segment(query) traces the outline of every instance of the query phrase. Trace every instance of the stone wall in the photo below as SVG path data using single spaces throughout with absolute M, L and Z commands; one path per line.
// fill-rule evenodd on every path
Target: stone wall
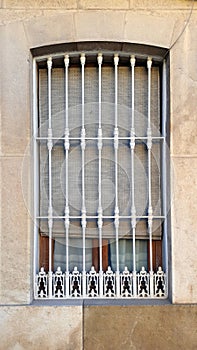
M 44 307 L 24 306 L 31 303 L 32 299 L 33 224 L 28 210 L 31 206 L 31 165 L 24 177 L 21 172 L 24 162 L 30 162 L 30 155 L 26 152 L 31 133 L 32 89 L 32 60 L 30 48 L 69 42 L 88 41 L 110 41 L 139 43 L 170 48 L 170 129 L 172 170 L 171 247 L 172 280 L 170 282 L 172 290 L 172 303 L 177 304 L 193 304 L 197 302 L 196 262 L 197 241 L 196 237 L 197 227 L 196 215 L 197 209 L 197 134 L 196 130 L 197 112 L 197 2 L 183 0 L 131 0 L 111 1 L 77 0 L 45 1 L 1 0 L 0 5 L 1 27 L 1 127 L 0 140 L 1 184 L 0 188 L 1 204 L 0 208 L 1 214 L 0 236 L 1 240 L 1 298 L 1 342 L 0 349 L 29 349 L 33 348 L 60 349 L 81 349 L 84 332 L 85 348 L 112 349 L 119 349 L 122 343 L 126 349 L 186 349 L 194 349 L 195 332 L 194 328 L 195 306 L 173 306 L 87 307 Z M 151 342 L 155 335 L 158 342 Z M 54 342 L 56 334 L 59 342 Z M 165 333 L 160 332 L 165 328 Z
M 95 349 L 118 350 L 123 347 L 126 350 L 146 349 L 147 350 L 157 349 L 164 350 L 195 350 L 197 338 L 196 326 L 197 310 L 197 306 L 177 306 L 167 305 L 163 306 L 94 306 L 82 308 L 81 306 L 74 307 L 68 306 L 22 306 L 0 307 L 0 331 L 1 335 L 0 350 L 25 350 L 46 349 L 61 350 L 59 349 L 72 350 L 90 350 Z

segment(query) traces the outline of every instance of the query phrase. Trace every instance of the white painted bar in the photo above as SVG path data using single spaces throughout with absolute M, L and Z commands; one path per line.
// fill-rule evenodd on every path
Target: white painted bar
M 103 58 L 101 53 L 99 53 L 97 57 L 97 59 L 99 70 L 99 120 L 98 137 L 98 141 L 99 161 L 99 176 L 98 193 L 99 197 L 98 212 L 98 219 L 99 239 L 99 294 L 101 298 L 103 294 L 103 274 L 102 253 L 102 229 L 103 223 L 102 216 L 103 212 L 102 207 L 102 203 L 101 192 L 102 194 L 101 187 L 101 180 L 102 162 L 101 158 L 102 152 L 102 116 L 101 101 L 102 103 L 101 96 L 101 90 L 102 86 L 101 85 L 102 81 L 101 70 Z
M 68 116 L 68 74 L 69 60 L 69 56 L 65 54 L 64 58 L 65 70 L 65 138 L 64 142 L 65 154 L 65 227 L 66 235 L 65 239 L 66 247 L 66 269 L 65 273 L 66 277 L 66 295 L 68 298 L 69 294 L 69 223 L 70 225 L 69 218 L 69 213 L 68 192 L 69 188 L 68 181 L 68 162 L 69 142 L 69 137 Z
M 119 218 L 118 197 L 118 140 L 119 142 L 118 137 L 119 136 L 118 129 L 118 69 L 119 57 L 118 55 L 114 55 L 115 76 L 115 119 L 114 138 L 114 142 L 115 162 L 115 208 L 114 212 L 115 216 L 115 220 L 114 225 L 115 223 L 116 241 L 116 293 L 119 298 L 120 292 L 120 281 L 119 277 L 120 273 L 119 264 Z
M 84 92 L 85 88 L 85 83 L 84 79 L 85 63 L 86 57 L 85 59 L 85 54 L 81 54 L 80 60 L 81 64 L 82 84 L 82 119 L 81 140 L 82 160 L 82 211 L 81 209 L 82 214 L 82 218 L 81 222 L 82 228 L 83 251 L 83 264 L 82 279 L 82 283 L 83 295 L 85 298 L 86 294 L 86 278 L 85 253 L 85 245 L 86 225 L 86 217 L 85 196 L 85 168 L 84 170 L 85 162 L 85 129 L 84 125 L 85 104 L 84 106 L 85 98 Z
M 152 200 L 152 196 L 151 175 L 151 157 L 152 141 L 151 120 L 151 74 L 152 60 L 149 56 L 147 60 L 148 76 L 148 123 L 147 134 L 148 140 L 147 138 L 148 158 L 148 224 L 149 240 L 150 248 L 149 252 L 150 256 L 150 294 L 152 297 L 153 293 L 153 266 L 152 245 L 152 225 L 153 217 Z
M 53 218 L 52 197 L 52 149 L 53 145 L 52 140 L 52 129 L 51 108 L 51 77 L 52 63 L 52 59 L 50 56 L 47 61 L 48 73 L 48 118 L 48 144 L 47 142 L 48 150 L 48 162 L 49 182 L 49 189 L 48 187 L 49 195 L 49 199 L 48 214 L 49 220 L 48 218 L 49 236 L 49 270 L 48 274 L 49 278 L 49 297 L 52 296 L 52 236 Z
M 132 71 L 132 108 L 131 113 L 132 111 L 131 122 L 130 140 L 131 156 L 131 201 L 132 199 L 131 208 L 131 214 L 132 218 L 131 221 L 133 240 L 133 289 L 134 297 L 137 293 L 136 288 L 136 218 L 135 197 L 135 190 L 134 169 L 134 165 L 135 145 L 135 132 L 134 121 L 135 115 L 134 117 L 135 105 L 135 86 L 134 82 L 135 66 L 135 56 L 131 56 L 130 62 Z

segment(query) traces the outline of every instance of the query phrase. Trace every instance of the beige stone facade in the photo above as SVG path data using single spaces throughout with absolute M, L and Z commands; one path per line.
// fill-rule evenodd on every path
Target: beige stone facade
M 76 0 L 48 1 L 0 0 L 1 34 L 1 116 L 0 149 L 1 154 L 0 205 L 1 218 L 0 233 L 1 264 L 0 277 L 1 289 L 0 306 L 0 349 L 83 349 L 121 349 L 195 349 L 197 338 L 195 327 L 197 294 L 197 261 L 196 257 L 197 245 L 197 126 L 197 1 L 182 0 L 99 0 Z M 171 291 L 169 305 L 157 306 L 105 306 L 99 307 L 76 305 L 70 306 L 62 305 L 32 306 L 33 294 L 32 265 L 33 257 L 33 224 L 28 209 L 32 204 L 32 180 L 31 155 L 25 154 L 31 136 L 32 122 L 32 58 L 30 49 L 48 45 L 85 41 L 100 41 L 145 44 L 169 49 L 170 63 L 170 131 L 171 147 L 170 151 L 172 164 L 171 195 L 172 201 L 171 210 L 170 257 L 172 274 L 169 282 Z M 29 173 L 22 174 L 24 161 L 29 163 Z

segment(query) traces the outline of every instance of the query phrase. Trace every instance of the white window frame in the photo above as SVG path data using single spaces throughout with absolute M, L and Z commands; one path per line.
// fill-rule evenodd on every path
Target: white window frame
M 166 299 L 168 296 L 168 243 L 167 202 L 167 197 L 166 193 L 167 183 L 167 169 L 166 165 L 167 161 L 165 142 L 163 142 L 162 153 L 162 169 L 163 167 L 162 179 L 163 195 L 162 200 L 164 221 L 163 228 L 164 259 L 165 263 L 165 273 L 160 268 L 157 273 L 153 272 L 152 265 L 149 273 L 143 269 L 137 274 L 135 267 L 133 272 L 131 273 L 126 270 L 120 274 L 119 269 L 115 272 L 111 271 L 110 268 L 104 273 L 101 271 L 98 273 L 93 269 L 85 274 L 85 266 L 82 273 L 76 270 L 72 272 L 68 271 L 63 272 L 59 269 L 53 273 L 49 261 L 49 272 L 47 273 L 42 269 L 38 271 L 37 260 L 38 262 L 38 238 L 39 216 L 38 208 L 39 208 L 39 185 L 38 142 L 38 116 L 37 75 L 37 62 L 44 59 L 48 61 L 48 72 L 50 72 L 50 67 L 51 57 L 64 56 L 64 52 L 53 55 L 39 56 L 33 58 L 33 155 L 34 177 L 34 203 L 33 207 L 34 213 L 34 260 L 33 264 L 34 276 L 34 299 L 40 299 L 44 298 L 48 299 L 61 298 L 66 299 L 87 298 L 91 297 L 100 298 L 117 298 L 136 299 L 140 298 L 155 299 Z M 163 61 L 162 84 L 162 137 L 166 141 L 167 105 L 167 81 L 166 60 Z M 88 284 L 91 280 L 100 281 L 96 296 L 88 292 Z M 149 130 L 147 135 L 148 153 L 151 148 L 152 137 L 150 127 L 150 97 L 149 95 L 148 120 Z M 121 283 L 124 283 L 125 278 L 131 282 L 132 286 L 132 293 L 121 293 Z M 116 290 L 115 293 L 106 293 L 103 285 L 112 278 Z M 118 252 L 118 222 L 119 218 L 118 205 L 116 205 L 115 215 L 116 241 L 116 247 Z M 80 293 L 75 293 L 71 295 L 70 291 L 73 279 L 79 282 L 80 289 Z M 86 218 L 85 205 L 82 214 L 83 242 L 85 242 L 85 234 Z M 150 58 L 146 56 L 149 75 L 149 93 L 150 95 L 151 64 L 154 57 Z M 58 278 L 62 281 L 63 295 L 61 292 L 55 293 L 55 286 Z M 115 146 L 115 155 L 117 158 L 116 151 L 116 146 L 118 142 L 118 130 L 115 122 L 114 144 Z M 151 231 L 152 217 L 152 209 L 150 203 L 148 215 L 149 227 Z M 158 280 L 162 281 L 164 289 L 164 293 L 156 291 Z M 140 287 L 143 283 L 147 283 L 148 289 L 148 293 L 143 292 L 139 293 Z M 115 73 L 115 79 L 117 79 L 118 56 L 114 55 Z M 131 68 L 134 76 L 135 58 L 138 55 L 131 55 Z M 102 142 L 102 133 L 100 120 L 99 123 L 98 144 Z M 101 74 L 101 67 L 102 61 L 98 51 L 99 81 Z M 40 281 L 45 284 L 45 292 L 38 293 Z M 132 221 L 133 233 L 135 236 L 135 213 L 133 210 L 132 215 Z M 82 85 L 83 83 L 83 69 L 85 62 L 85 56 L 81 55 L 82 73 Z M 102 207 L 98 215 L 98 222 L 102 228 Z M 131 129 L 131 155 L 132 153 L 132 144 L 136 141 Z M 68 56 L 65 54 L 65 73 L 68 69 Z M 82 152 L 83 154 L 84 130 L 82 123 L 82 132 L 81 136 L 82 142 Z M 102 250 L 101 232 L 99 229 L 99 242 L 100 250 Z M 50 136 L 50 124 L 49 126 L 48 143 L 50 148 L 51 137 Z M 69 213 L 65 211 L 65 220 L 69 221 Z M 65 134 L 65 150 L 69 139 Z M 52 220 L 52 209 L 49 205 L 49 214 Z M 117 92 L 115 92 L 115 106 L 117 105 Z M 99 88 L 99 104 L 101 103 L 100 86 Z M 150 261 L 152 261 L 152 251 L 150 247 Z M 83 93 L 82 91 L 82 115 L 83 113 Z M 115 107 L 115 121 L 117 119 L 116 115 L 117 111 Z M 151 233 L 149 234 L 150 242 L 152 242 Z M 100 264 L 102 267 L 102 260 L 100 254 Z M 85 249 L 83 249 L 83 257 L 85 254 Z M 65 86 L 68 84 L 65 79 Z M 85 247 L 85 243 L 83 243 L 83 248 Z M 132 250 L 135 251 L 135 245 Z M 68 202 L 66 206 L 68 210 Z M 52 250 L 50 245 L 49 250 Z

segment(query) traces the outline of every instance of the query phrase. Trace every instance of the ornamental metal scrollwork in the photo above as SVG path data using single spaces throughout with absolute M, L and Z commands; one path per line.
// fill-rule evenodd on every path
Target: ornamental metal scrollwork
M 41 267 L 41 269 L 38 275 L 37 276 L 37 296 L 40 298 L 46 298 L 48 296 L 47 289 L 47 276 L 46 272 L 45 272 L 43 267 Z
M 74 267 L 74 269 L 70 277 L 71 281 L 71 296 L 74 297 L 80 297 L 81 295 L 81 274 L 77 269 L 77 267 Z
M 149 278 L 148 274 L 143 266 L 139 274 L 138 275 L 138 296 L 141 297 L 148 297 L 149 295 Z
M 89 298 L 90 297 L 94 297 L 98 296 L 98 274 L 95 269 L 94 266 L 92 266 L 90 271 L 88 275 L 87 276 L 88 293 Z
M 105 274 L 104 275 L 104 282 L 105 296 L 107 297 L 111 297 L 115 296 L 115 275 L 111 269 L 112 268 L 108 266 L 108 268 Z
M 62 298 L 64 295 L 64 276 L 62 272 L 60 267 L 58 267 L 56 273 L 55 271 L 54 280 L 54 296 L 60 298 Z
M 126 266 L 122 274 L 121 275 L 121 296 L 124 297 L 131 297 L 132 295 L 132 275 L 129 271 L 127 267 Z

